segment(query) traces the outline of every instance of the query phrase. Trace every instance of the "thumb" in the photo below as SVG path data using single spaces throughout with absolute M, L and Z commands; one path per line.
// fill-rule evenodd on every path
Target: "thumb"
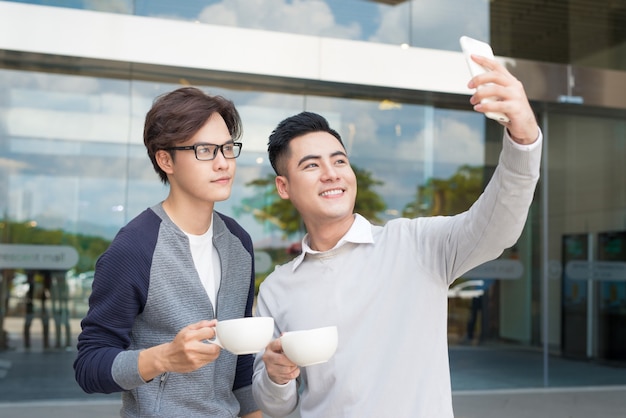
M 282 343 L 280 338 L 278 338 L 274 340 L 268 345 L 269 350 L 270 350 L 276 353 L 282 353 Z

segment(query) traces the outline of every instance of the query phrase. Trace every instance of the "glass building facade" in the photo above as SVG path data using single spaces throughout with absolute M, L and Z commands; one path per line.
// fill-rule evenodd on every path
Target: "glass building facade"
M 457 41 L 462 34 L 491 42 L 495 53 L 525 85 L 545 136 L 542 176 L 525 229 L 518 243 L 497 259 L 466 274 L 451 288 L 449 302 L 449 338 L 453 391 L 509 388 L 626 385 L 626 146 L 626 6 L 615 1 L 425 0 L 368 1 L 364 0 L 199 0 L 180 2 L 159 0 L 0 1 L 0 270 L 1 274 L 0 402 L 19 400 L 28 390 L 26 358 L 62 351 L 71 358 L 89 294 L 95 261 L 124 223 L 168 195 L 148 160 L 142 139 L 143 119 L 155 96 L 187 84 L 234 100 L 244 123 L 243 149 L 231 198 L 215 208 L 239 221 L 250 232 L 255 246 L 258 281 L 294 255 L 290 250 L 305 234 L 298 222 L 277 207 L 266 150 L 267 136 L 281 119 L 306 109 L 325 115 L 342 136 L 358 176 L 360 189 L 359 211 L 380 224 L 396 217 L 448 215 L 463 211 L 478 197 L 497 163 L 503 128 L 471 110 L 466 82 L 470 78 Z M 514 352 L 516 360 L 492 366 L 493 380 L 480 380 L 484 370 L 466 366 L 483 357 L 507 359 Z M 64 396 L 43 391 L 39 398 Z M 73 376 L 71 366 L 61 372 Z M 66 396 L 82 396 L 78 389 Z

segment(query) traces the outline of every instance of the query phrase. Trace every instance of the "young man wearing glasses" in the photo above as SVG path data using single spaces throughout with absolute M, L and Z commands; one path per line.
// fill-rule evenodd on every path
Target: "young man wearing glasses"
M 320 115 L 305 112 L 282 121 L 270 136 L 268 149 L 270 161 L 276 173 L 276 188 L 280 196 L 291 201 L 302 217 L 307 233 L 302 242 L 302 254 L 286 265 L 278 267 L 261 285 L 257 302 L 257 315 L 274 317 L 276 326 L 275 337 L 285 332 L 328 326 L 338 326 L 338 350 L 328 362 L 301 369 L 284 355 L 279 337 L 256 357 L 253 387 L 255 398 L 262 410 L 272 416 L 286 416 L 299 407 L 301 417 L 364 417 L 453 418 L 447 346 L 447 295 L 449 285 L 466 271 L 497 256 L 516 242 L 523 228 L 539 175 L 541 134 L 521 83 L 496 61 L 475 57 L 476 63 L 493 70 L 470 80 L 469 88 L 481 86 L 470 100 L 477 112 L 504 112 L 510 120 L 505 126 L 500 162 L 486 190 L 467 212 L 454 216 L 391 220 L 384 226 L 373 225 L 353 211 L 357 192 L 357 181 L 339 134 Z M 481 99 L 497 95 L 500 101 L 480 105 Z
M 169 195 L 164 201 L 146 210 L 121 229 L 107 250 L 97 261 L 89 311 L 83 321 L 78 343 L 78 355 L 74 365 L 77 382 L 87 393 L 122 392 L 122 416 L 182 416 L 189 417 L 224 416 L 262 417 L 251 395 L 252 355 L 237 356 L 205 341 L 214 338 L 216 321 L 251 316 L 254 293 L 253 249 L 250 237 L 234 220 L 214 211 L 215 202 L 226 200 L 230 195 L 241 145 L 237 140 L 242 134 L 241 120 L 233 103 L 219 96 L 210 96 L 195 88 L 187 87 L 163 95 L 156 99 L 145 120 L 144 142 L 153 165 L 163 183 L 170 185 Z

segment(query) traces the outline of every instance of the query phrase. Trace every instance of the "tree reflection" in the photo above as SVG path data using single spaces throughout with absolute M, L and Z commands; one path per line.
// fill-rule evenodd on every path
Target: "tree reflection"
M 442 179 L 432 178 L 422 185 L 418 185 L 415 200 L 407 204 L 403 210 L 402 216 L 411 218 L 423 216 L 429 216 L 452 215 L 460 213 L 468 209 L 477 200 L 483 189 L 484 168 L 480 166 L 476 167 L 465 165 L 459 168 L 457 172 L 448 179 Z

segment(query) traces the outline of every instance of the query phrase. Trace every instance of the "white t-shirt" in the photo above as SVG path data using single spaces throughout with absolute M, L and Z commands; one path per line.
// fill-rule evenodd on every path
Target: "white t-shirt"
M 219 261 L 219 257 L 217 251 L 214 247 L 212 242 L 213 236 L 213 221 L 208 229 L 203 235 L 196 235 L 185 233 L 189 237 L 190 247 L 196 270 L 213 306 L 215 312 L 216 302 L 216 297 L 220 282 L 221 274 L 221 269 Z

